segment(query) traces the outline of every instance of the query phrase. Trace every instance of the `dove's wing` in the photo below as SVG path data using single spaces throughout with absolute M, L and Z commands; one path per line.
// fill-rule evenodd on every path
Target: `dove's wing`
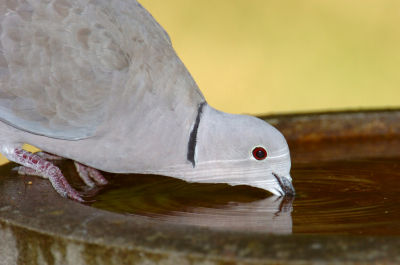
M 30 0 L 32 1 L 17 0 L 0 2 L 0 119 L 15 127 L 36 134 L 68 140 L 90 137 L 106 116 L 110 94 L 120 93 L 129 76 L 129 69 L 134 56 L 138 56 L 138 51 L 131 47 L 142 41 L 149 31 L 165 44 L 170 44 L 166 34 L 143 8 L 134 1 L 127 1 L 127 7 L 121 6 L 123 1 L 118 2 L 119 10 L 108 7 L 108 1 L 72 1 L 60 0 L 48 1 Z M 146 26 L 140 24 L 144 15 L 146 20 Z M 123 26 L 128 26 L 129 33 L 122 30 Z

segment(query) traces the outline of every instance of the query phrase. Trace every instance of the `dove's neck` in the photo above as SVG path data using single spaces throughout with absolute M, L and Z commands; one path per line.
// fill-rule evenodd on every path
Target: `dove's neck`
M 236 115 L 222 112 L 215 109 L 210 106 L 205 102 L 198 104 L 197 114 L 193 118 L 188 136 L 185 136 L 187 140 L 183 144 L 185 155 L 185 162 L 180 159 L 168 164 L 166 168 L 173 168 L 184 171 L 191 171 L 196 170 L 199 163 L 214 161 L 219 159 L 225 156 L 224 152 L 230 149 L 226 145 L 238 144 L 222 140 L 231 137 L 231 133 L 235 130 L 237 130 L 234 125 L 235 121 L 243 115 Z

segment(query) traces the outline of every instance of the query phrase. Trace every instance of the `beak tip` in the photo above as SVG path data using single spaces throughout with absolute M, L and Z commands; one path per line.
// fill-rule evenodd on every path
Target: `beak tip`
M 290 177 L 290 181 L 288 178 L 279 176 L 275 173 L 273 173 L 273 174 L 277 181 L 283 193 L 284 193 L 283 196 L 287 196 L 294 197 L 296 194 L 295 190 L 292 184 L 291 179 Z

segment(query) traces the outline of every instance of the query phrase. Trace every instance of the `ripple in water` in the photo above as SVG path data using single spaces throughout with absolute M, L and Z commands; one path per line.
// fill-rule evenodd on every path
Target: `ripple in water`
M 225 184 L 205 184 L 187 183 L 173 178 L 151 175 L 130 175 L 116 177 L 107 189 L 95 197 L 94 207 L 125 214 L 146 216 L 162 222 L 183 225 L 192 225 L 217 229 L 250 231 L 254 231 L 286 234 L 292 232 L 291 205 L 292 199 L 275 197 L 262 190 L 243 186 L 232 187 Z
M 311 163 L 295 166 L 292 173 L 295 180 L 294 184 L 298 193 L 293 206 L 293 233 L 299 233 L 356 234 L 379 235 L 400 235 L 400 229 L 400 158 L 391 158 L 377 159 L 369 158 L 333 162 Z
M 148 175 L 135 175 L 119 176 L 112 179 L 111 185 L 94 197 L 95 201 L 91 206 L 124 214 L 145 216 L 163 222 L 185 225 L 201 226 L 216 229 L 252 231 L 267 233 L 348 234 L 387 235 L 400 235 L 400 171 L 400 158 L 391 158 L 377 159 L 369 158 L 338 161 L 293 164 L 292 173 L 297 194 L 295 199 L 274 197 L 261 190 L 244 186 L 233 187 L 222 184 L 202 184 L 188 183 L 167 177 Z

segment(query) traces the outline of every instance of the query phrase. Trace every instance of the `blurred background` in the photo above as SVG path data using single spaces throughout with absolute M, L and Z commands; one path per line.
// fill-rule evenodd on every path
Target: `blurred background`
M 322 0 L 310 0 L 306 1 L 294 0 L 283 1 L 261 0 L 207 0 L 199 1 L 177 0 L 139 0 L 166 30 L 170 36 L 175 49 L 191 73 L 210 104 L 217 108 L 228 112 L 258 114 L 317 111 L 347 109 L 400 107 L 400 1 L 394 0 Z

